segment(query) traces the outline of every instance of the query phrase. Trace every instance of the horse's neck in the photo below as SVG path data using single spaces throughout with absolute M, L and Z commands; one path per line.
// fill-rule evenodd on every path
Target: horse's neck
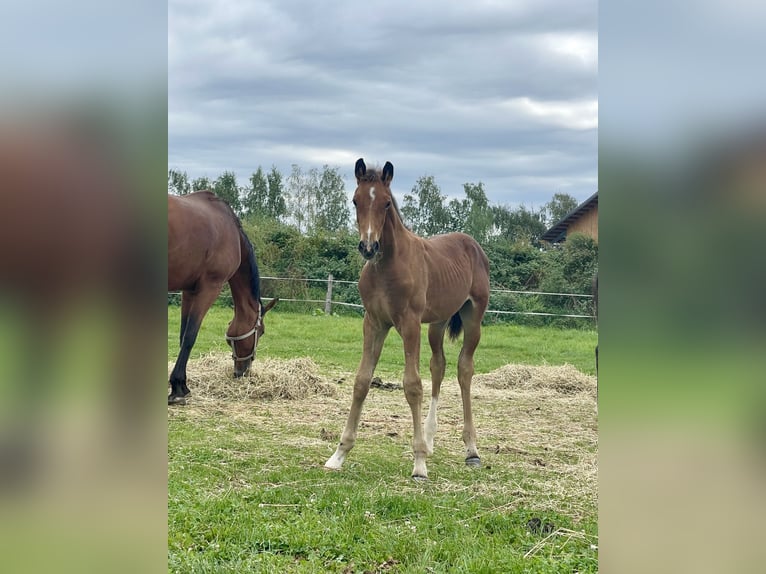
M 253 297 L 251 287 L 251 271 L 248 264 L 245 260 L 229 281 L 235 310 L 235 320 L 241 320 L 249 323 L 254 322 L 257 318 L 258 308 L 259 302 Z
M 406 228 L 399 218 L 396 213 L 392 212 L 387 217 L 385 222 L 381 241 L 382 247 L 382 259 L 385 261 L 394 259 L 409 251 L 412 247 L 413 242 L 417 241 L 417 237 Z

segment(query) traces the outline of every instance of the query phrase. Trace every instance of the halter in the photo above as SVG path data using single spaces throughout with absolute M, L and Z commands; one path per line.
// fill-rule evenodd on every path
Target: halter
M 236 361 L 243 361 L 248 360 L 254 357 L 256 351 L 258 340 L 258 329 L 261 325 L 261 312 L 259 308 L 258 317 L 254 327 L 244 335 L 234 336 L 225 335 L 226 340 L 231 343 L 232 351 L 232 358 Z M 255 336 L 253 351 L 250 355 L 243 357 L 237 357 L 234 342 L 246 339 L 253 335 Z

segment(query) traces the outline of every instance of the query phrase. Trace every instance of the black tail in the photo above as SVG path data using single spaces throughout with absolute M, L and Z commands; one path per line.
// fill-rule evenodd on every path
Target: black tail
M 451 318 L 449 322 L 449 338 L 453 341 L 457 339 L 461 332 L 463 328 L 462 320 L 459 313 L 454 314 Z

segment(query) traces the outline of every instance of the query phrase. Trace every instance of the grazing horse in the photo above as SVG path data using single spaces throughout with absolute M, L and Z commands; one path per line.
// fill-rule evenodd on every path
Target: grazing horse
M 182 403 L 190 392 L 186 384 L 186 366 L 203 319 L 227 281 L 230 285 L 235 311 L 226 333 L 226 340 L 232 348 L 235 378 L 243 376 L 251 366 L 259 339 L 264 332 L 263 317 L 277 302 L 276 298 L 264 306 L 260 294 L 260 278 L 254 251 L 236 215 L 226 203 L 209 191 L 200 191 L 184 196 L 168 196 L 168 291 L 182 291 L 180 352 L 170 378 L 171 391 L 167 404 Z
M 413 444 L 414 458 L 413 479 L 427 479 L 426 456 L 433 453 L 433 443 L 437 425 L 437 404 L 446 364 L 443 348 L 444 333 L 448 330 L 453 340 L 464 330 L 464 339 L 458 362 L 458 375 L 464 414 L 463 440 L 466 447 L 466 465 L 481 466 L 472 416 L 470 387 L 474 368 L 473 356 L 480 339 L 481 322 L 489 301 L 489 261 L 476 240 L 462 233 L 452 233 L 425 239 L 418 237 L 405 226 L 390 187 L 393 176 L 393 165 L 387 161 L 381 172 L 367 169 L 362 158 L 355 165 L 357 184 L 353 199 L 360 236 L 359 251 L 367 261 L 360 275 L 359 290 L 365 309 L 363 355 L 356 375 L 350 412 L 337 449 L 324 467 L 339 470 L 355 441 L 362 406 L 370 388 L 371 380 L 389 330 L 393 326 L 403 339 L 405 357 L 404 392 L 412 414 L 414 433 Z M 421 420 L 422 390 L 419 366 L 422 323 L 429 323 L 428 338 L 432 353 L 430 362 L 432 396 L 424 431 Z

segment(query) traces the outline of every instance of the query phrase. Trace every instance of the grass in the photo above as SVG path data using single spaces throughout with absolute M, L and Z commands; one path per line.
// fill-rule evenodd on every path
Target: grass
M 351 317 L 316 317 L 275 311 L 266 317 L 267 333 L 259 345 L 259 360 L 311 356 L 322 372 L 346 374 L 335 396 L 293 401 L 192 401 L 185 407 L 168 409 L 169 451 L 168 456 L 169 572 L 378 572 L 404 573 L 441 572 L 597 572 L 596 425 L 592 398 L 584 395 L 528 394 L 475 385 L 474 410 L 483 465 L 479 470 L 463 465 L 462 412 L 453 368 L 459 346 L 448 346 L 448 379 L 443 386 L 435 453 L 428 460 L 430 481 L 420 484 L 409 477 L 412 467 L 410 413 L 401 391 L 372 390 L 365 405 L 357 443 L 340 472 L 325 472 L 322 464 L 334 450 L 348 410 L 353 375 L 361 350 L 361 319 Z M 477 355 L 477 372 L 489 372 L 506 363 L 557 364 L 568 362 L 588 373 L 595 342 L 595 332 L 495 325 L 486 327 Z M 222 336 L 232 311 L 215 307 L 206 319 L 193 356 L 228 350 Z M 392 332 L 383 351 L 379 372 L 400 383 L 402 367 L 401 339 Z M 176 360 L 178 308 L 169 308 L 169 362 Z M 534 517 L 554 524 L 552 532 L 533 531 L 527 523 Z M 422 372 L 427 380 L 428 348 L 424 338 Z
M 362 319 L 351 316 L 319 316 L 282 312 L 277 308 L 265 316 L 266 333 L 259 343 L 258 357 L 288 358 L 310 356 L 318 365 L 333 371 L 354 372 L 358 366 L 362 350 Z M 476 373 L 486 373 L 509 363 L 521 363 L 533 365 L 555 365 L 570 363 L 586 374 L 595 374 L 594 350 L 597 340 L 597 332 L 549 327 L 534 327 L 509 324 L 496 324 L 483 327 L 481 341 L 475 356 Z M 234 310 L 214 306 L 204 319 L 203 325 L 192 353 L 192 359 L 213 351 L 230 352 L 223 336 Z M 384 377 L 402 378 L 403 370 L 403 344 L 397 333 L 392 329 L 386 341 L 376 373 Z M 176 361 L 180 323 L 180 307 L 168 307 L 168 361 Z M 445 354 L 447 358 L 446 378 L 455 378 L 457 357 L 460 349 L 461 339 L 454 343 L 445 337 Z M 430 350 L 427 339 L 427 326 L 422 327 L 421 357 L 421 375 L 429 377 Z

